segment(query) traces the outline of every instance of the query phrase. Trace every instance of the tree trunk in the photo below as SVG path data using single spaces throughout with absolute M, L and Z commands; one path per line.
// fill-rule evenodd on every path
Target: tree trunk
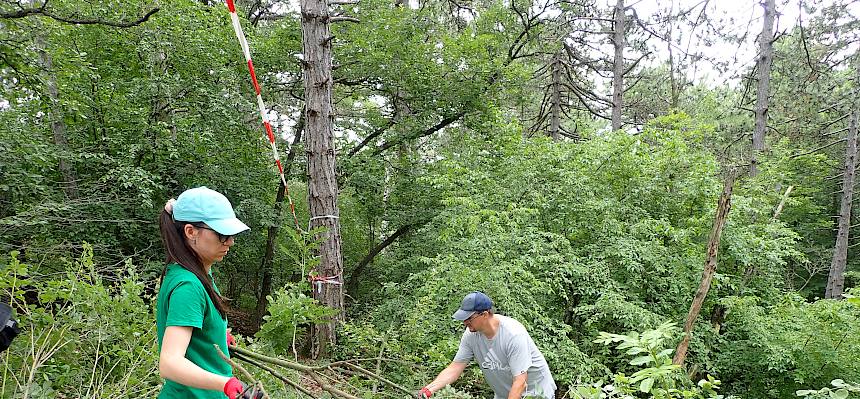
M 695 294 L 685 322 L 683 339 L 678 346 L 672 362 L 677 365 L 682 365 L 685 360 L 693 328 L 709 289 L 717 266 L 717 259 L 722 231 L 731 208 L 731 198 L 735 177 L 732 171 L 726 180 L 723 191 L 719 200 L 711 233 L 708 242 L 706 259 L 700 285 Z
M 273 208 L 273 213 L 275 216 L 275 220 L 274 224 L 268 227 L 266 245 L 264 249 L 264 255 L 261 262 L 262 280 L 254 317 L 254 325 L 255 329 L 259 329 L 262 319 L 266 312 L 268 301 L 267 296 L 271 294 L 272 288 L 274 244 L 277 239 L 280 227 L 283 221 L 282 214 L 283 201 L 286 193 L 286 187 L 279 181 L 278 190 Z M 295 129 L 295 136 L 292 143 L 284 165 L 284 172 L 285 178 L 288 178 L 293 161 L 295 158 L 297 145 L 300 141 L 304 130 L 304 115 L 301 115 Z
M 670 109 L 676 109 L 679 107 L 680 87 L 679 78 L 680 80 L 680 73 L 676 74 L 676 66 L 674 60 L 673 42 L 674 22 L 673 12 L 674 2 L 672 2 L 669 16 L 667 42 L 670 84 L 670 101 L 669 105 Z
M 551 114 L 549 135 L 553 140 L 557 142 L 561 140 L 560 121 L 562 112 L 561 95 L 562 88 L 561 75 L 562 64 L 561 63 L 561 53 L 559 52 L 553 57 L 552 64 L 552 82 L 551 93 L 552 97 L 551 104 Z
M 857 144 L 858 116 L 860 112 L 856 107 L 852 112 L 846 149 L 842 194 L 840 212 L 838 222 L 838 232 L 826 288 L 825 299 L 840 299 L 844 288 L 844 274 L 847 262 L 848 245 L 851 222 L 851 213 L 857 152 Z
M 764 149 L 769 104 L 769 92 L 770 74 L 773 57 L 773 51 L 775 8 L 775 0 L 765 0 L 761 3 L 764 10 L 764 19 L 762 31 L 759 36 L 759 51 L 757 64 L 758 76 L 758 82 L 755 115 L 755 130 L 752 139 L 752 151 L 750 171 L 751 176 L 756 176 L 758 172 L 759 155 Z
M 342 318 L 343 304 L 343 262 L 339 227 L 338 190 L 336 172 L 332 104 L 332 67 L 331 34 L 329 28 L 329 13 L 327 0 L 300 0 L 303 53 L 303 78 L 305 91 L 306 145 L 308 168 L 308 200 L 311 229 L 324 228 L 318 252 L 321 261 L 314 271 L 321 280 L 313 288 L 313 296 L 323 304 L 339 311 L 329 322 L 313 326 L 311 333 L 311 356 L 316 359 L 327 356 L 330 348 L 336 341 L 336 324 Z
M 625 46 L 625 13 L 624 0 L 617 0 L 615 10 L 613 33 L 614 56 L 613 71 L 613 86 L 612 107 L 611 124 L 612 130 L 618 130 L 623 126 L 621 121 L 623 101 L 624 50 Z
M 42 37 L 38 34 L 35 40 L 38 50 L 41 63 L 44 70 L 43 75 L 48 101 L 48 115 L 50 122 L 53 142 L 57 147 L 58 169 L 60 170 L 63 180 L 63 185 L 62 189 L 65 195 L 69 199 L 78 199 L 77 177 L 72 164 L 67 158 L 70 153 L 70 149 L 68 141 L 62 108 L 59 99 L 59 92 L 55 74 L 53 70 L 52 57 L 48 51 Z

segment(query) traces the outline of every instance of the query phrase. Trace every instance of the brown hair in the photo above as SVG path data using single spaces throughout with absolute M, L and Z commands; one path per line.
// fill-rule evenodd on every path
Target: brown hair
M 202 284 L 206 292 L 215 306 L 222 318 L 226 318 L 226 299 L 215 291 L 214 285 L 209 276 L 205 271 L 202 263 L 196 252 L 188 245 L 184 232 L 184 226 L 191 222 L 174 221 L 171 213 L 166 210 L 162 210 L 159 221 L 161 239 L 166 252 L 166 264 L 176 263 L 182 267 L 195 275 Z M 162 283 L 167 269 L 166 265 L 162 272 L 161 277 Z

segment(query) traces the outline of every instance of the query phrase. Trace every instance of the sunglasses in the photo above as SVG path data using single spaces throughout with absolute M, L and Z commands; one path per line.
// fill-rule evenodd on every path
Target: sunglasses
M 476 312 L 472 315 L 463 321 L 463 323 L 469 323 L 473 321 L 476 318 L 485 313 L 485 311 L 478 311 L 480 312 Z
M 199 224 L 193 224 L 192 222 L 192 226 L 203 229 L 212 231 L 212 232 L 216 233 L 221 244 L 225 243 L 231 238 L 235 237 L 235 235 L 226 235 L 222 234 L 211 228 L 205 225 Z

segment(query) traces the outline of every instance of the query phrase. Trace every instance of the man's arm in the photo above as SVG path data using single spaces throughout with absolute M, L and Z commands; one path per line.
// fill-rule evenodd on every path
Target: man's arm
M 424 387 L 434 393 L 457 380 L 467 366 L 467 363 L 465 363 L 454 361 L 448 366 L 429 384 Z
M 507 399 L 521 399 L 523 393 L 526 389 L 527 385 L 527 372 L 524 372 L 521 374 L 513 377 L 512 386 Z

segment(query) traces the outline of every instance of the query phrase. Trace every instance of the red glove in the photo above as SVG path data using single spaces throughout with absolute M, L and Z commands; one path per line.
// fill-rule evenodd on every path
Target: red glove
M 426 387 L 424 387 L 419 390 L 419 392 L 420 398 L 424 399 L 428 399 L 432 396 L 432 392 Z
M 229 329 L 228 329 L 226 333 L 226 337 L 227 345 L 230 346 L 235 346 L 237 342 L 234 336 L 232 336 L 232 335 Z
M 228 380 L 223 389 L 224 394 L 230 399 L 237 399 L 243 393 L 244 387 L 242 382 L 235 377 L 233 377 Z
M 262 390 L 259 391 L 255 388 L 250 387 L 243 383 L 235 377 L 233 377 L 224 385 L 224 394 L 230 399 L 262 399 L 263 395 Z

